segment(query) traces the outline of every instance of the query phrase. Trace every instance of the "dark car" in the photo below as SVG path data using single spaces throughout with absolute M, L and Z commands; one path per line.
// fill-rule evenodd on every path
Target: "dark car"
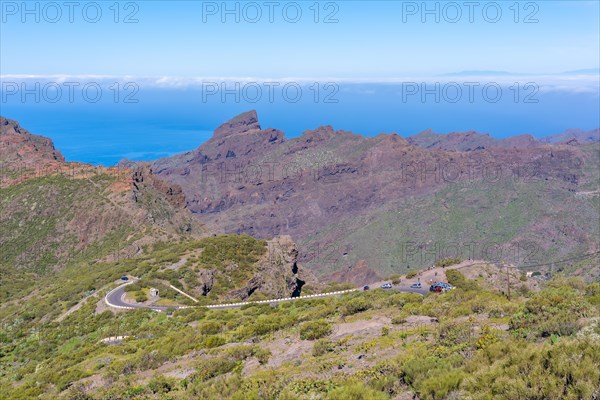
M 370 289 L 371 288 L 367 285 L 366 284 L 363 288 L 364 291 L 365 289 L 365 291 Z
M 126 276 L 122 276 L 120 279 L 123 281 L 128 281 L 128 277 Z
M 447 283 L 441 282 L 439 282 L 432 285 L 431 285 L 429 290 L 432 292 L 443 292 L 454 288 L 453 286 Z

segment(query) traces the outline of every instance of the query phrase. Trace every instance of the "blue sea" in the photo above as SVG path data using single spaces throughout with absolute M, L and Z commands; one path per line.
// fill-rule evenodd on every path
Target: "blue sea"
M 568 128 L 594 129 L 600 126 L 600 102 L 598 93 L 593 91 L 512 89 L 504 87 L 500 98 L 492 91 L 484 96 L 480 89 L 470 98 L 464 91 L 459 99 L 453 87 L 437 90 L 424 87 L 420 94 L 420 88 L 393 83 L 343 83 L 334 85 L 302 83 L 300 97 L 296 85 L 288 86 L 286 94 L 279 87 L 270 96 L 266 87 L 257 88 L 256 84 L 227 92 L 214 86 L 170 87 L 137 87 L 129 92 L 121 88 L 118 99 L 106 88 L 100 101 L 93 102 L 87 97 L 75 95 L 70 100 L 64 92 L 57 102 L 53 93 L 30 94 L 23 97 L 20 93 L 1 93 L 0 115 L 20 121 L 21 126 L 35 134 L 50 137 L 68 161 L 78 161 L 109 166 L 124 158 L 135 160 L 151 160 L 194 149 L 210 138 L 214 129 L 223 122 L 244 111 L 256 109 L 263 128 L 272 127 L 283 130 L 288 138 L 299 136 L 303 131 L 325 125 L 370 136 L 385 132 L 395 132 L 405 137 L 429 128 L 441 133 L 474 130 L 500 138 L 526 133 L 539 137 L 562 132 Z

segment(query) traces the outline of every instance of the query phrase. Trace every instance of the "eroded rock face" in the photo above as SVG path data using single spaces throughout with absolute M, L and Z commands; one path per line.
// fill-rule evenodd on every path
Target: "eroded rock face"
M 215 277 L 215 270 L 202 269 L 198 271 L 197 277 L 200 283 L 199 292 L 200 295 L 205 296 L 211 291 L 214 285 Z
M 363 260 L 359 260 L 356 264 L 345 269 L 342 269 L 330 275 L 328 279 L 335 282 L 340 282 L 342 283 L 347 282 L 352 283 L 357 286 L 362 286 L 383 280 L 376 271 L 369 267 L 367 261 Z
M 254 293 L 260 293 L 269 298 L 282 298 L 299 296 L 306 281 L 316 282 L 315 278 L 309 273 L 298 266 L 298 250 L 296 245 L 292 240 L 290 236 L 280 236 L 267 241 L 267 252 L 257 265 L 258 269 L 254 276 L 250 279 L 245 287 L 234 291 L 228 294 L 228 298 L 245 300 Z
M 134 199 L 139 202 L 142 195 L 143 197 L 143 192 L 142 188 L 145 186 L 149 186 L 160 193 L 175 207 L 180 208 L 184 208 L 186 204 L 185 197 L 180 186 L 158 178 L 153 173 L 152 168 L 148 165 L 140 164 L 133 170 L 132 177 L 132 186 Z

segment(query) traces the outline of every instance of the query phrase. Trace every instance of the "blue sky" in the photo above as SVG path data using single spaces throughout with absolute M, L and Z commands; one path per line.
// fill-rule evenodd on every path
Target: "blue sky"
M 74 23 L 69 22 L 68 9 L 62 7 L 62 16 L 56 24 L 46 21 L 40 7 L 40 22 L 35 22 L 35 15 L 23 15 L 22 3 L 2 1 L 2 10 L 0 71 L 2 75 L 19 74 L 48 75 L 107 75 L 193 77 L 252 77 L 267 78 L 288 77 L 321 78 L 385 78 L 419 74 L 432 75 L 465 70 L 495 70 L 539 74 L 600 67 L 599 1 L 546 1 L 517 3 L 520 13 L 515 24 L 514 1 L 499 1 L 502 15 L 496 23 L 485 21 L 482 8 L 492 2 L 480 2 L 474 10 L 474 23 L 469 22 L 468 8 L 461 6 L 462 17 L 455 24 L 445 20 L 455 18 L 454 10 L 444 2 L 439 2 L 440 22 L 435 23 L 435 15 L 428 15 L 425 24 L 421 20 L 422 2 L 375 2 L 357 1 L 319 2 L 319 23 L 314 23 L 314 1 L 299 2 L 303 15 L 296 24 L 283 19 L 283 7 L 287 6 L 292 19 L 294 8 L 282 1 L 274 10 L 274 23 L 269 22 L 265 2 L 257 2 L 263 14 L 257 23 L 245 22 L 242 12 L 245 2 L 239 2 L 240 22 L 236 24 L 234 15 L 227 15 L 225 24 L 221 20 L 221 2 L 179 1 L 140 1 L 131 6 L 120 2 L 119 24 L 114 22 L 113 1 L 101 2 L 102 16 L 97 24 L 85 21 L 82 14 L 83 1 L 74 11 Z M 122 23 L 126 15 L 134 11 L 138 23 Z M 322 23 L 325 16 L 332 12 L 338 23 Z M 538 23 L 523 23 L 524 18 L 532 12 Z M 488 17 L 494 18 L 494 8 L 488 8 Z M 419 7 L 415 14 L 403 15 L 403 7 L 407 13 Z M 54 10 L 47 9 L 47 17 L 54 18 Z M 253 9 L 247 7 L 248 17 L 254 18 Z M 207 12 L 219 7 L 215 15 Z M 428 7 L 435 7 L 436 2 L 428 2 Z M 34 10 L 35 1 L 27 5 Z M 88 15 L 94 18 L 93 7 Z

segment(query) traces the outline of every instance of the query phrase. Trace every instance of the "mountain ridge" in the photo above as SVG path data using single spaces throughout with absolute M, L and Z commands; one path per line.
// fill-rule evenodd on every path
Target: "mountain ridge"
M 511 212 L 528 221 L 519 234 L 508 225 L 503 228 L 512 231 L 495 234 L 504 246 L 515 245 L 530 235 L 540 252 L 558 246 L 552 241 L 559 237 L 557 227 L 547 227 L 553 233 L 546 239 L 537 232 L 536 224 L 548 225 L 551 220 L 541 208 L 536 216 L 524 215 L 525 210 L 547 201 L 535 191 L 544 190 L 557 191 L 556 198 L 585 189 L 595 190 L 597 183 L 597 144 L 551 144 L 539 142 L 529 134 L 500 140 L 473 131 L 440 136 L 431 132 L 424 134 L 436 136 L 432 146 L 390 133 L 367 137 L 325 126 L 305 131 L 301 136 L 289 139 L 276 129 L 260 130 L 256 113 L 250 111 L 220 126 L 240 126 L 241 132 L 223 136 L 220 132 L 191 152 L 158 160 L 150 163 L 158 176 L 182 187 L 189 208 L 202 222 L 220 225 L 227 233 L 244 233 L 261 238 L 288 233 L 304 248 L 300 258 L 322 276 L 365 263 L 364 253 L 376 253 L 366 264 L 377 273 L 401 272 L 411 264 L 395 257 L 381 265 L 394 244 L 388 243 L 381 249 L 363 250 L 357 255 L 358 239 L 346 239 L 362 229 L 360 221 L 370 215 L 376 219 L 398 206 L 402 210 L 414 201 L 422 201 L 429 196 L 458 187 L 471 191 L 469 203 L 480 202 L 484 193 L 506 185 L 500 210 L 511 209 L 510 203 L 520 198 L 529 205 Z M 582 236 L 561 248 L 560 252 L 579 252 L 582 244 L 588 251 L 598 248 L 593 227 L 584 223 L 570 229 Z M 322 260 L 315 260 L 309 248 L 328 245 L 332 243 L 339 249 L 331 266 L 324 267 Z M 489 230 L 470 226 L 455 221 L 458 236 L 463 240 L 481 237 L 491 240 Z M 444 220 L 441 204 L 431 203 L 432 210 L 424 211 L 423 219 Z M 388 238 L 389 228 L 378 228 L 365 236 Z M 591 203 L 585 203 L 587 217 L 597 218 L 598 210 Z M 488 176 L 492 167 L 501 170 L 500 181 L 495 181 Z M 454 212 L 462 210 L 457 197 L 449 201 Z M 468 212 L 487 214 L 478 204 Z M 437 233 L 428 239 L 424 230 L 420 237 L 425 241 L 440 238 Z M 524 185 L 531 193 L 525 194 L 516 185 Z M 331 227 L 339 227 L 344 234 L 331 232 Z M 563 214 L 578 219 L 566 208 Z M 488 225 L 490 215 L 481 221 Z M 550 209 L 564 205 L 553 204 Z

